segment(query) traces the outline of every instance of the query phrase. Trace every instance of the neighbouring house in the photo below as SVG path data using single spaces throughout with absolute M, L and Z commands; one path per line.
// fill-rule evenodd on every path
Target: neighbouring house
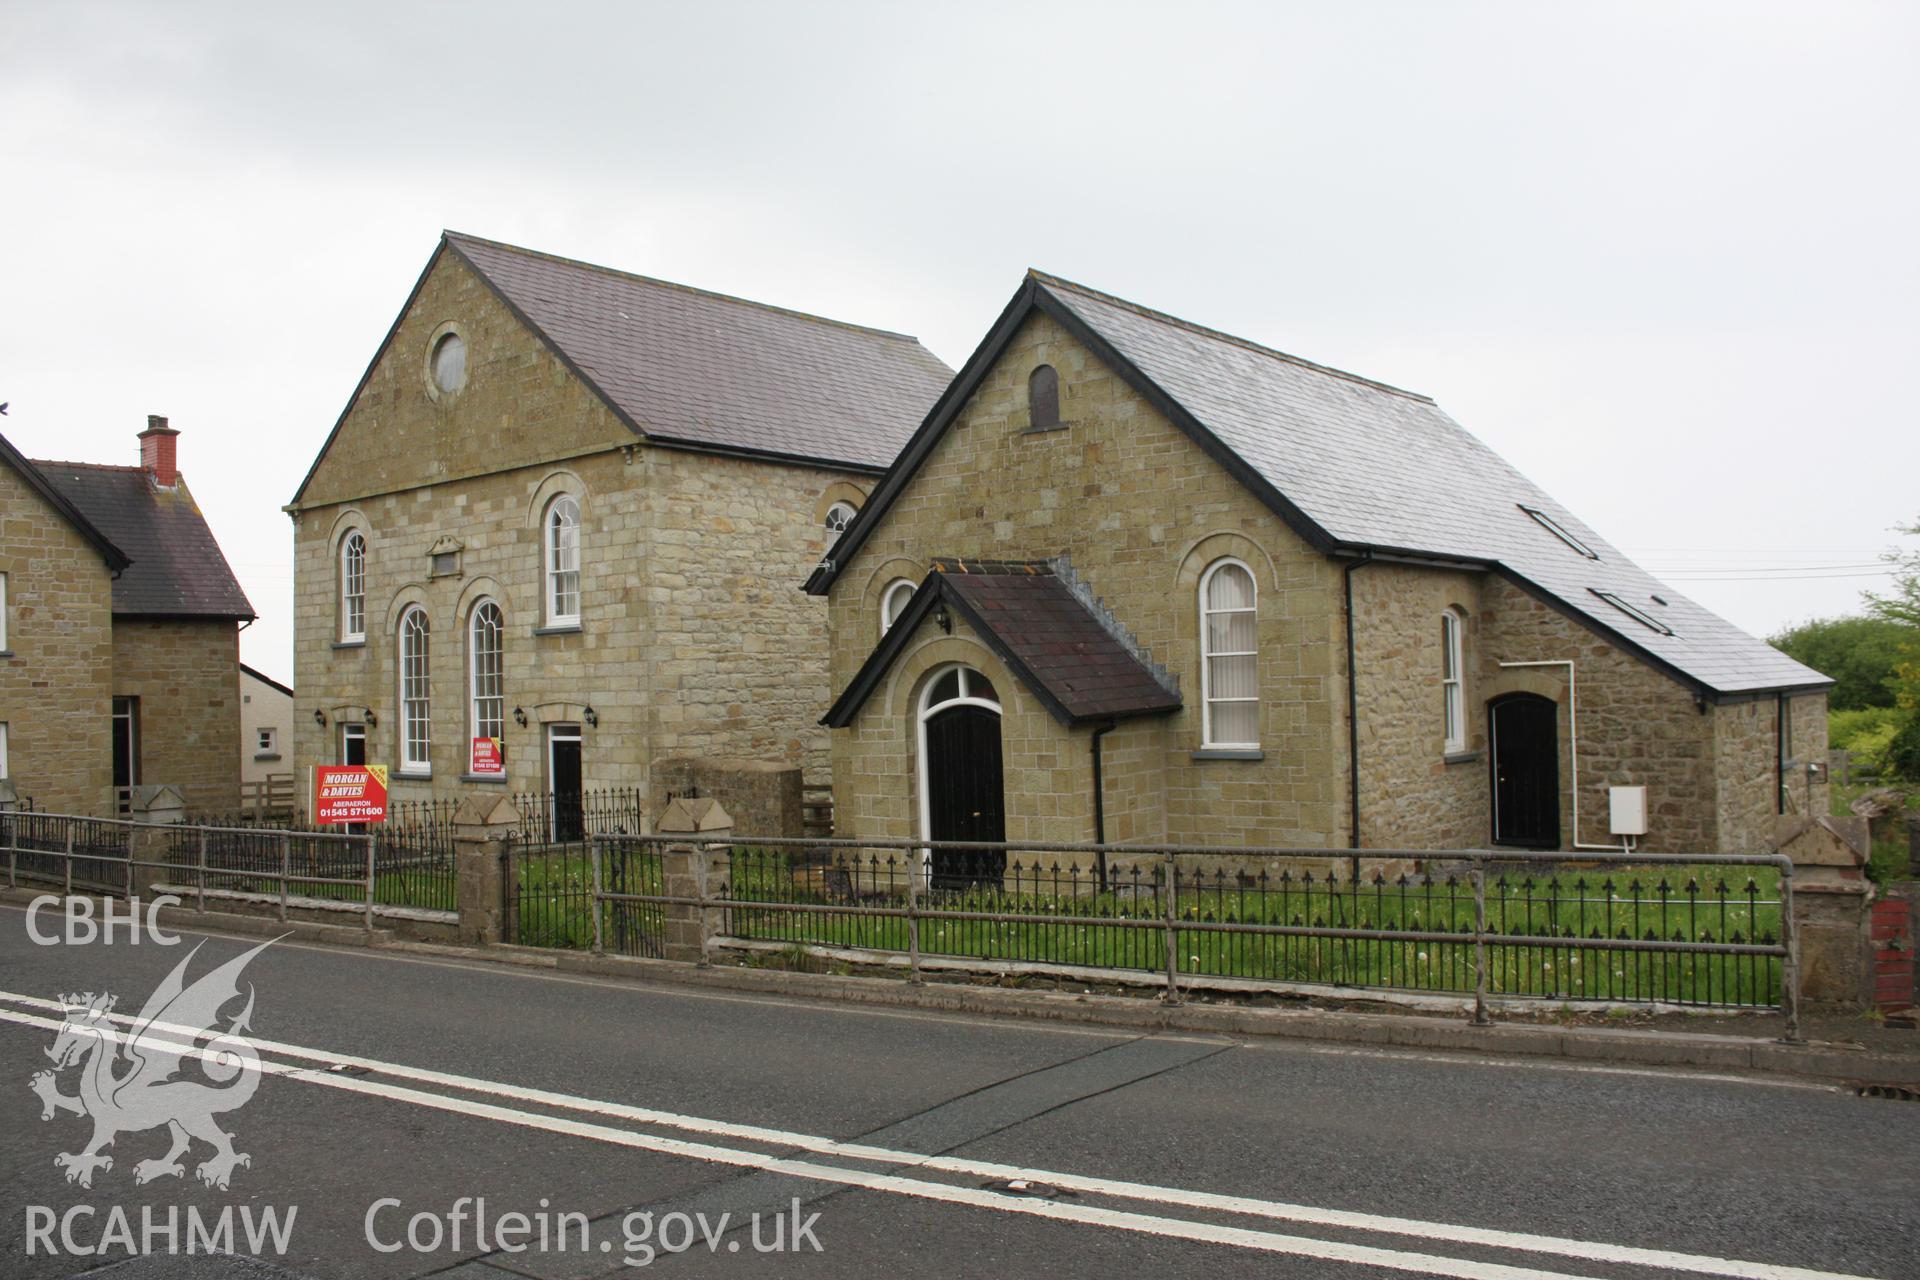
M 241 716 L 240 760 L 243 808 L 252 811 L 290 808 L 294 800 L 294 776 L 290 757 L 294 709 L 294 690 L 242 662 L 239 667 Z
M 1757 850 L 1781 812 L 1825 813 L 1826 680 L 1655 580 L 1421 396 L 1315 364 L 1033 272 L 806 587 L 831 605 L 833 786 L 840 833 L 871 838 L 1161 842 L 1384 850 L 1514 846 L 1538 849 Z
M 134 466 L 29 460 L 0 440 L 0 482 L 6 485 L 5 519 L 0 526 L 0 771 L 42 809 L 95 814 L 127 811 L 132 788 L 147 783 L 173 784 L 194 811 L 230 812 L 239 798 L 238 630 L 255 616 L 177 467 L 177 431 L 156 415 L 139 435 L 141 464 Z
M 844 528 L 952 375 L 914 339 L 447 232 L 289 506 L 297 543 L 294 761 L 387 763 L 392 795 L 403 800 L 491 787 L 568 796 L 614 784 L 650 794 L 654 761 L 686 755 L 776 761 L 826 775 L 828 738 L 816 719 L 828 695 L 826 610 L 793 587 Z

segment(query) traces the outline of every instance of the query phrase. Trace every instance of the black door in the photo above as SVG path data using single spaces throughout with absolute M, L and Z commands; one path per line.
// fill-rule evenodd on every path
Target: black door
M 934 841 L 1004 842 L 1005 834 L 1000 716 L 984 707 L 960 705 L 939 712 L 926 721 L 930 838 Z M 1003 878 L 1006 860 L 1003 852 L 934 849 L 931 854 L 931 886 L 936 889 L 960 890 L 976 886 L 998 887 Z
M 1557 704 L 1552 700 L 1538 695 L 1521 693 L 1494 699 L 1489 705 L 1493 783 L 1493 841 L 1498 844 L 1553 849 L 1560 845 L 1560 802 L 1558 776 Z
M 111 704 L 112 717 L 113 784 L 115 789 L 117 812 L 124 815 L 131 811 L 131 790 L 140 784 L 140 746 L 139 699 L 132 697 L 114 697 Z
M 347 723 L 340 726 L 340 764 L 363 767 L 367 762 L 367 743 L 365 724 Z M 344 834 L 365 834 L 368 824 L 358 823 L 346 823 L 339 827 Z
M 558 842 L 582 841 L 585 836 L 582 789 L 582 744 L 578 726 L 555 725 L 550 729 L 549 748 L 549 775 L 552 809 L 552 839 Z

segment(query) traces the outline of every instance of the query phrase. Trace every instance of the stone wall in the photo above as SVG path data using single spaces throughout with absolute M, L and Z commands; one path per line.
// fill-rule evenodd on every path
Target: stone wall
M 139 699 L 140 781 L 178 786 L 191 813 L 228 814 L 238 810 L 240 797 L 240 719 L 237 624 L 231 620 L 155 619 L 116 616 L 112 630 L 112 696 Z
M 553 724 L 580 724 L 585 786 L 647 786 L 655 757 L 700 754 L 794 763 L 825 778 L 827 735 L 816 723 L 828 700 L 825 607 L 798 586 L 825 551 L 824 510 L 836 496 L 860 501 L 866 480 L 835 469 L 768 464 L 659 448 L 640 440 L 465 268 L 445 254 L 428 275 L 294 512 L 296 553 L 295 764 L 337 760 L 341 724 L 366 721 L 370 761 L 399 766 L 396 634 L 402 611 L 417 603 L 430 617 L 431 771 L 392 780 L 402 799 L 493 789 L 548 791 L 547 741 Z M 492 598 L 504 613 L 505 777 L 468 776 L 470 731 L 466 634 L 475 604 Z M 545 625 L 541 521 L 554 496 L 570 493 L 580 505 L 582 617 L 577 627 Z M 367 538 L 365 642 L 342 644 L 339 615 L 338 547 L 349 528 Z M 467 384 L 454 396 L 428 390 L 425 352 L 453 324 L 468 342 Z M 458 572 L 433 577 L 429 552 L 458 542 Z
M 1781 700 L 1771 695 L 1742 702 L 1721 704 L 1712 709 L 1716 781 L 1719 807 L 1718 846 L 1728 852 L 1748 852 L 1766 847 L 1779 813 L 1822 815 L 1829 813 L 1827 761 L 1827 699 L 1824 693 L 1791 697 L 1785 720 L 1786 741 L 1782 744 Z M 1805 767 L 1811 762 L 1822 765 L 1816 777 Z M 1790 767 L 1780 769 L 1782 746 Z
M 767 761 L 701 757 L 672 757 L 655 761 L 651 770 L 654 811 L 664 809 L 671 798 L 698 798 L 716 801 L 732 819 L 732 830 L 743 837 L 766 836 L 796 838 L 804 835 L 801 772 L 798 765 Z
M 11 468 L 0 464 L 0 573 L 7 574 L 7 637 L 0 656 L 0 722 L 8 725 L 8 771 L 20 795 L 48 812 L 112 813 L 111 690 L 113 630 L 110 607 L 111 575 L 100 553 Z
M 1344 705 L 1337 674 L 1344 650 L 1338 565 L 1314 552 L 1215 462 L 1047 316 L 1029 318 L 900 499 L 838 578 L 830 593 L 834 637 L 832 691 L 844 689 L 878 640 L 879 596 L 892 580 L 923 578 L 931 556 L 1037 560 L 1062 555 L 1149 651 L 1180 678 L 1186 708 L 1129 732 L 1129 765 L 1158 774 L 1164 793 L 1164 837 L 1180 842 L 1344 845 Z M 1250 565 L 1259 589 L 1262 759 L 1201 759 L 1197 594 L 1200 574 L 1222 555 Z M 836 819 L 847 834 L 918 836 L 915 729 L 906 681 L 925 665 L 902 661 L 884 702 L 878 693 L 859 723 L 834 736 Z M 1088 731 L 1065 732 L 1035 705 L 1044 727 L 1028 731 L 1022 707 L 1008 709 L 1007 746 L 1009 837 L 1085 839 L 1090 829 Z M 1063 430 L 1027 435 L 1026 386 L 1033 367 L 1050 363 L 1059 375 Z M 1005 699 L 1024 704 L 1029 696 L 982 659 Z M 1138 830 L 1161 830 L 1151 795 L 1134 819 Z M 1031 767 L 1044 777 L 1016 780 L 1016 769 Z M 960 646 L 959 633 L 931 645 Z

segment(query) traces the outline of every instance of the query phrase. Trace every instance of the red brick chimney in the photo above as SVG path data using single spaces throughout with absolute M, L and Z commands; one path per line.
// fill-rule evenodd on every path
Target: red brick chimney
M 141 465 L 158 487 L 174 488 L 178 481 L 176 449 L 177 430 L 170 428 L 166 416 L 148 415 L 148 427 L 138 435 L 141 445 Z

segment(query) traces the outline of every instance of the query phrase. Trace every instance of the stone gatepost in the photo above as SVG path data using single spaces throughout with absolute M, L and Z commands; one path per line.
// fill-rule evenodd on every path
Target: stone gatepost
M 1871 846 L 1866 819 L 1783 815 L 1777 820 L 1772 849 L 1793 860 L 1794 920 L 1800 951 L 1802 1000 L 1812 1003 L 1860 1008 L 1871 999 L 1871 968 L 1868 920 L 1873 887 L 1864 872 Z
M 185 799 L 182 789 L 169 783 L 134 786 L 130 796 L 130 819 L 153 826 L 130 828 L 128 848 L 135 864 L 129 868 L 126 890 L 127 897 L 152 898 L 154 885 L 177 879 L 179 874 L 166 867 L 175 833 L 163 828 L 183 823 L 185 816 Z
M 470 945 L 493 945 L 505 941 L 506 892 L 505 887 L 506 863 L 512 840 L 521 826 L 522 815 L 506 796 L 468 796 L 462 799 L 453 817 L 458 941 Z
M 729 877 L 732 819 L 716 800 L 702 798 L 672 800 L 655 827 L 658 835 L 680 837 L 662 847 L 662 880 L 665 897 L 695 898 L 718 893 Z M 721 911 L 671 903 L 664 906 L 663 956 L 667 959 L 706 964 L 709 941 L 720 932 Z

